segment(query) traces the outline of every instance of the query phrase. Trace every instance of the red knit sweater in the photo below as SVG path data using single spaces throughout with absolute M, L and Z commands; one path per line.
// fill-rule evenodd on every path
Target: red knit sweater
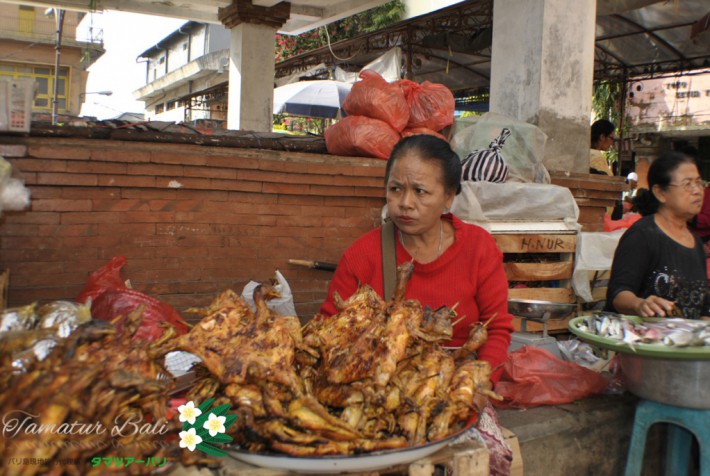
M 496 316 L 488 326 L 488 340 L 478 352 L 478 358 L 488 361 L 494 369 L 505 361 L 513 330 L 512 317 L 507 311 L 508 284 L 502 263 L 502 255 L 491 235 L 479 226 L 467 224 L 451 214 L 442 217 L 451 221 L 455 231 L 455 241 L 442 255 L 432 262 L 424 264 L 414 261 L 414 272 L 406 291 L 406 298 L 419 300 L 422 305 L 435 309 L 443 305 L 450 307 L 458 303 L 456 310 L 459 317 L 466 317 L 455 326 L 453 339 L 444 345 L 457 347 L 462 345 L 467 339 L 471 324 Z M 381 229 L 377 228 L 357 239 L 345 252 L 341 258 L 329 287 L 327 297 L 320 312 L 328 317 L 336 312 L 332 293 L 337 292 L 344 300 L 352 295 L 360 283 L 368 284 L 382 296 L 383 292 L 382 256 L 380 239 Z M 396 252 L 398 265 L 413 258 L 396 239 Z M 494 373 L 493 382 L 497 381 L 502 368 Z

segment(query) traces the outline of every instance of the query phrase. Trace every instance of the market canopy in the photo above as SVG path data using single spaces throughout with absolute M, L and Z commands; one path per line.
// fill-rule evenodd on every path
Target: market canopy
M 277 0 L 190 0 L 181 0 L 177 2 L 152 0 L 0 0 L 0 3 L 18 4 L 46 8 L 48 7 L 85 12 L 93 11 L 112 10 L 146 14 L 218 24 L 222 23 L 218 17 L 219 9 L 228 7 L 233 3 L 242 3 L 260 7 L 269 8 L 281 3 L 290 3 L 290 19 L 278 30 L 283 34 L 298 34 L 386 3 L 388 0 L 291 0 L 284 2 Z
M 493 0 L 470 0 L 425 15 L 400 22 L 388 28 L 334 44 L 331 51 L 327 46 L 276 64 L 277 78 L 322 64 L 327 66 L 319 73 L 324 76 L 331 65 L 354 71 L 396 46 L 402 48 L 406 73 L 418 81 L 427 80 L 444 84 L 453 90 L 468 90 L 488 86 L 490 80 Z M 659 1 L 653 0 L 598 0 L 595 59 L 595 80 L 621 80 L 631 77 L 652 77 L 660 74 L 710 68 L 710 32 L 708 28 L 710 7 L 707 0 Z M 348 61 L 335 60 L 333 54 Z

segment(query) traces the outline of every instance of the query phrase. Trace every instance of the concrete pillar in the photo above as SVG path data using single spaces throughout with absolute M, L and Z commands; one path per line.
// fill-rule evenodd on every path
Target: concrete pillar
M 589 169 L 590 119 L 592 106 L 596 13 L 596 0 L 496 0 L 494 3 L 490 106 L 491 111 L 537 125 L 548 135 L 544 159 L 544 163 L 548 170 L 569 171 L 587 173 Z
M 231 37 L 230 52 L 228 107 L 228 128 L 264 132 L 270 132 L 272 128 L 273 114 L 273 95 L 275 68 L 275 36 L 277 29 L 271 26 L 249 23 L 241 23 L 230 30 Z
M 229 90 L 228 97 L 228 128 L 261 132 L 271 132 L 273 118 L 272 111 L 275 68 L 275 33 L 290 17 L 290 3 L 283 1 L 270 7 L 254 6 L 250 0 L 233 0 L 229 5 L 218 10 L 218 18 L 231 31 L 230 45 Z

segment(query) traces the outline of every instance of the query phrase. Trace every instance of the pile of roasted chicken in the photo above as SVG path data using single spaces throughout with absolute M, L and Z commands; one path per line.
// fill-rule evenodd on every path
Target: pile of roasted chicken
M 165 444 L 168 435 L 177 431 L 178 426 L 167 417 L 168 403 L 172 380 L 160 376 L 167 374 L 160 364 L 164 355 L 172 348 L 175 334 L 167 329 L 161 339 L 152 343 L 134 340 L 133 336 L 141 324 L 142 307 L 126 317 L 125 325 L 120 333 L 111 323 L 98 320 L 83 322 L 66 338 L 59 338 L 52 328 L 8 331 L 0 334 L 0 412 L 3 416 L 3 436 L 0 440 L 0 473 L 4 475 L 63 474 L 100 475 L 109 471 L 109 466 L 102 464 L 93 467 L 89 461 L 96 456 L 130 456 L 141 460 L 151 456 L 157 460 L 169 456 L 180 456 Z M 148 474 L 154 467 L 136 464 L 122 470 L 127 474 Z M 37 352 L 51 346 L 50 352 Z
M 489 387 L 491 368 L 486 361 L 475 360 L 475 351 L 486 341 L 487 333 L 484 324 L 474 326 L 464 347 L 455 351 L 444 350 L 440 343 L 450 340 L 456 313 L 450 308 L 424 309 L 418 301 L 404 299 L 405 290 L 412 273 L 411 262 L 398 267 L 396 291 L 392 300 L 385 302 L 366 284 L 346 300 L 336 296 L 338 313 L 328 318 L 316 317 L 302 327 L 297 317 L 278 315 L 268 308 L 267 301 L 276 295 L 272 286 L 262 285 L 255 290 L 255 312 L 235 293 L 227 290 L 207 308 L 196 310 L 205 317 L 187 334 L 178 338 L 178 347 L 198 355 L 203 361 L 198 382 L 187 397 L 199 401 L 217 396 L 219 403 L 231 403 L 238 415 L 237 422 L 230 430 L 239 445 L 252 451 L 276 451 L 296 456 L 341 455 L 408 447 L 440 439 L 465 427 L 475 419 L 489 397 L 499 398 Z
M 266 304 L 278 294 L 269 282 L 254 291 L 255 311 L 231 289 L 223 292 L 209 307 L 191 310 L 203 316 L 188 334 L 177 337 L 168 325 L 159 341 L 149 342 L 132 338 L 141 324 L 141 308 L 128 315 L 120 332 L 109 322 L 79 319 L 71 325 L 72 332 L 56 335 L 64 321 L 45 326 L 19 326 L 23 313 L 3 314 L 7 330 L 0 332 L 0 412 L 4 416 L 0 452 L 2 474 L 101 474 L 109 469 L 107 465 L 91 466 L 88 461 L 97 456 L 121 455 L 196 463 L 201 453 L 179 450 L 175 441 L 181 424 L 166 414 L 174 385 L 163 365 L 165 354 L 176 349 L 190 352 L 202 358 L 185 399 L 199 403 L 214 397 L 214 406 L 229 402 L 238 419 L 227 431 L 241 447 L 253 451 L 274 451 L 296 456 L 341 455 L 414 446 L 448 436 L 472 423 L 489 397 L 498 397 L 489 387 L 490 365 L 473 357 L 486 338 L 486 325 L 474 325 L 465 346 L 453 352 L 440 345 L 451 338 L 456 312 L 450 308 L 424 309 L 419 302 L 403 298 L 413 268 L 409 263 L 399 268 L 395 296 L 386 303 L 367 285 L 345 300 L 337 298 L 338 313 L 326 319 L 318 316 L 302 327 L 297 317 L 277 315 Z M 129 474 L 147 473 L 154 468 L 134 464 Z

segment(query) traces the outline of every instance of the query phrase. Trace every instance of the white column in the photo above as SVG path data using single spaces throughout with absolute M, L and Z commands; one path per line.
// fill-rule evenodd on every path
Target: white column
M 547 169 L 587 173 L 589 168 L 590 120 L 592 105 L 596 12 L 596 0 L 494 0 L 490 110 L 536 125 L 548 135 L 544 163 Z
M 233 130 L 237 129 L 264 132 L 270 132 L 272 128 L 273 93 L 275 70 L 275 40 L 276 28 L 269 26 L 244 22 L 231 29 L 228 110 L 228 128 Z

